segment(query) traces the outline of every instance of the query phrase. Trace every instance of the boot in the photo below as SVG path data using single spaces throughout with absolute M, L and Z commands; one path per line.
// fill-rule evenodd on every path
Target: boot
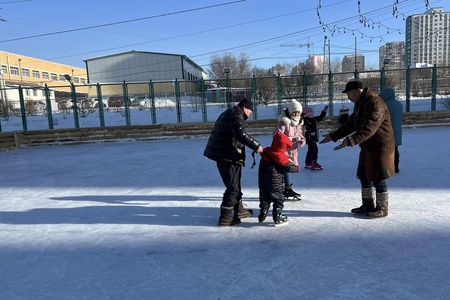
M 375 208 L 375 203 L 374 205 L 375 199 L 375 189 L 373 188 L 362 188 L 362 205 L 361 207 L 352 209 L 351 212 L 357 214 L 366 214 L 373 211 Z
M 290 184 L 286 186 L 283 192 L 283 196 L 284 196 L 286 200 L 290 200 L 287 198 L 292 198 L 294 200 L 300 200 L 301 194 L 298 193 L 293 190 L 293 186 L 294 185 Z
M 377 218 L 386 217 L 388 214 L 388 192 L 385 192 L 381 193 L 377 193 L 376 196 L 376 207 L 374 211 L 368 213 L 368 217 L 371 218 Z
M 253 214 L 253 210 L 249 209 L 250 210 L 244 209 L 243 204 L 241 199 L 238 203 L 235 204 L 234 209 L 234 216 L 240 219 L 242 219 L 250 216 Z
M 260 209 L 260 213 L 258 217 L 259 223 L 261 223 L 266 219 L 268 211 L 268 209 Z
M 232 226 L 240 223 L 240 219 L 236 217 L 233 218 L 232 214 L 233 210 L 233 207 L 227 207 L 221 206 L 221 214 L 219 218 L 218 225 L 221 226 Z
M 287 223 L 288 221 L 288 217 L 282 214 L 282 209 L 280 208 L 276 208 L 273 212 L 273 220 L 276 226 L 277 225 L 283 225 Z

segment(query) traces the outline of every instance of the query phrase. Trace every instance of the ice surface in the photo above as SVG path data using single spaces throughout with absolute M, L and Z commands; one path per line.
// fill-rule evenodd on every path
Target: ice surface
M 260 226 L 255 215 L 234 227 L 218 227 L 219 206 L 224 189 L 214 162 L 202 156 L 206 138 L 27 148 L 0 153 L 0 299 L 445 299 L 450 292 L 449 250 L 450 246 L 450 196 L 449 171 L 450 127 L 436 128 L 405 129 L 401 152 L 400 173 L 387 181 L 390 195 L 389 217 L 372 220 L 352 215 L 349 209 L 360 205 L 360 187 L 355 175 L 359 147 L 333 151 L 334 143 L 319 145 L 319 161 L 324 167 L 323 171 L 303 170 L 292 176 L 295 190 L 302 194 L 302 202 L 286 202 L 285 213 L 291 221 L 285 227 L 272 227 L 270 217 Z M 250 169 L 252 161 L 249 154 L 242 180 L 245 206 L 258 212 L 257 167 Z M 270 145 L 270 136 L 257 136 L 264 146 Z M 299 159 L 302 163 L 307 149 L 302 148 Z

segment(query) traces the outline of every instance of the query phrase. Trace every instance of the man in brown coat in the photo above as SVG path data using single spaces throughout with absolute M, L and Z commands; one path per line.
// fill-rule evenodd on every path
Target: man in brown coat
M 347 93 L 348 98 L 354 103 L 354 109 L 347 123 L 338 129 L 325 135 L 323 140 L 319 143 L 335 142 L 339 140 L 342 143 L 333 149 L 338 150 L 348 146 L 352 147 L 356 145 L 360 145 L 359 165 L 358 163 L 357 176 L 361 182 L 362 192 L 362 206 L 357 208 L 352 209 L 351 213 L 366 214 L 371 218 L 378 218 L 388 216 L 388 195 L 387 186 L 385 180 L 394 175 L 394 156 L 395 142 L 390 117 L 389 111 L 384 101 L 369 88 L 363 88 L 362 82 L 355 80 L 347 83 L 343 93 Z

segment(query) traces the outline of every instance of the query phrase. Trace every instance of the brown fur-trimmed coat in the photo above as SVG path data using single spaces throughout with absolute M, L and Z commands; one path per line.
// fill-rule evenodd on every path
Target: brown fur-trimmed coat
M 357 173 L 358 178 L 363 166 L 366 171 L 366 176 L 369 181 L 378 181 L 392 177 L 394 174 L 394 160 L 395 142 L 390 117 L 389 111 L 384 101 L 369 88 L 365 88 L 360 96 L 359 101 L 354 107 L 353 112 L 346 123 L 338 129 L 330 134 L 333 141 L 347 137 L 347 142 L 349 146 L 359 145 L 361 149 L 359 157 L 359 161 Z

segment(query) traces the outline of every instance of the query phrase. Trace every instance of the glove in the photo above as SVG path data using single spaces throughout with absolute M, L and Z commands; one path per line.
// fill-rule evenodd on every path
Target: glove
M 301 141 L 301 137 L 297 136 L 298 137 L 293 137 L 292 140 L 293 143 L 299 143 Z
M 327 105 L 326 105 L 323 110 L 323 111 L 327 112 L 329 106 Z
M 301 142 L 300 146 L 303 147 L 304 147 L 306 143 L 306 139 L 304 137 L 302 140 L 301 138 Z

